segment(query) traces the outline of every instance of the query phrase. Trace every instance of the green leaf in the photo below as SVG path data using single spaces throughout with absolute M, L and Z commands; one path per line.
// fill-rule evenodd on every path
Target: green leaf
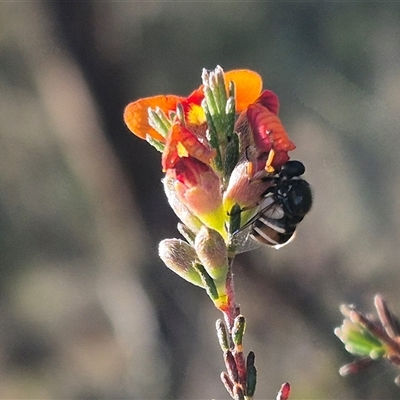
M 155 148 L 156 148 L 157 151 L 162 152 L 163 152 L 165 147 L 164 143 L 161 142 L 155 139 L 149 135 L 146 135 L 146 141 Z
M 194 269 L 198 272 L 201 278 L 203 285 L 206 290 L 206 291 L 209 296 L 213 301 L 218 300 L 219 297 L 217 289 L 213 279 L 211 277 L 207 272 L 204 267 L 204 266 L 198 263 L 194 263 L 193 265 Z
M 154 110 L 150 108 L 148 110 L 148 121 L 150 126 L 156 130 L 159 134 L 165 138 L 166 138 L 171 127 L 171 123 L 163 111 L 157 107 L 155 110 Z
M 232 331 L 232 338 L 235 345 L 236 346 L 242 346 L 242 342 L 246 324 L 245 319 L 243 315 L 240 315 L 236 317 L 234 321 L 234 325 Z
M 238 134 L 234 133 L 228 137 L 228 141 L 226 149 L 224 167 L 224 177 L 227 182 L 233 170 L 237 164 L 239 159 L 239 140 L 237 135 Z

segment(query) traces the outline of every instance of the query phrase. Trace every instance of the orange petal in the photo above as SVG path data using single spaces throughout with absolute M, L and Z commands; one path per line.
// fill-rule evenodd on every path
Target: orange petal
M 255 102 L 259 97 L 262 90 L 262 84 L 263 84 L 261 76 L 257 73 L 253 71 L 245 69 L 240 70 L 235 70 L 229 71 L 225 73 L 225 82 L 228 91 L 229 83 L 231 81 L 235 82 L 236 98 L 236 112 L 240 112 L 244 110 L 251 104 Z
M 150 108 L 154 109 L 158 106 L 168 117 L 168 112 L 176 110 L 177 103 L 183 101 L 183 97 L 172 95 L 160 95 L 156 96 L 150 97 L 140 99 L 127 105 L 124 111 L 124 119 L 125 123 L 131 132 L 140 138 L 145 139 L 148 133 L 153 138 L 160 141 L 165 142 L 165 139 L 155 130 L 148 124 L 148 109 Z

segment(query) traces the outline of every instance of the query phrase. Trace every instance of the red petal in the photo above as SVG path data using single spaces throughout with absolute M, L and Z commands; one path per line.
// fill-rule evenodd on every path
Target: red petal
M 175 176 L 177 180 L 184 184 L 188 187 L 196 187 L 199 183 L 201 174 L 208 173 L 210 167 L 203 163 L 192 157 L 188 157 L 179 160 L 176 164 L 175 171 Z
M 272 149 L 276 152 L 283 151 L 287 152 L 295 149 L 295 145 L 291 142 L 285 129 L 279 117 L 265 107 L 260 104 L 253 104 L 248 107 L 247 116 L 249 123 L 251 127 L 256 147 L 261 150 L 268 152 Z
M 175 123 L 172 127 L 166 142 L 166 145 L 162 157 L 162 162 L 163 170 L 173 169 L 180 158 L 190 156 L 208 165 L 215 156 L 215 150 L 205 147 L 197 138 L 193 133 L 181 125 Z M 180 154 L 179 146 L 181 146 L 182 150 L 186 150 L 187 155 Z
M 204 98 L 204 93 L 201 87 L 192 92 L 186 99 L 182 100 L 182 104 L 186 114 L 187 109 L 185 109 L 190 107 L 190 105 L 195 104 L 200 106 L 202 101 Z
M 258 99 L 257 99 L 256 103 L 263 105 L 265 107 L 274 114 L 278 116 L 279 108 L 279 99 L 277 95 L 273 92 L 269 90 L 265 90 L 265 92 L 264 90 Z

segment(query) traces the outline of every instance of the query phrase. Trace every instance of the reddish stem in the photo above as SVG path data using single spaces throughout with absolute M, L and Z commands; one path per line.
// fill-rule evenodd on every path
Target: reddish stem
M 236 304 L 235 299 L 235 294 L 233 277 L 232 268 L 233 259 L 231 259 L 229 268 L 227 273 L 226 286 L 226 291 L 228 299 L 228 305 L 227 309 L 223 311 L 225 322 L 228 328 L 229 336 L 231 336 L 232 331 L 235 318 L 240 314 L 240 307 Z
M 238 375 L 234 381 L 234 387 L 239 388 L 244 392 L 246 389 L 247 372 L 246 367 L 246 363 L 242 349 L 242 347 L 238 348 L 233 344 L 232 334 L 235 318 L 240 315 L 240 307 L 236 304 L 235 299 L 234 280 L 233 282 L 232 264 L 233 260 L 231 260 L 229 269 L 227 274 L 226 285 L 226 292 L 228 300 L 226 309 L 222 310 L 227 328 L 232 355 L 235 363 L 235 368 L 238 374 Z

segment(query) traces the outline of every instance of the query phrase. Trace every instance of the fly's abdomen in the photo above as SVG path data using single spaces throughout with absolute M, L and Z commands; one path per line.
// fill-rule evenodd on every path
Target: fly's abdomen
M 256 240 L 264 244 L 274 247 L 278 248 L 286 244 L 292 237 L 295 231 L 295 226 L 288 225 L 285 219 L 287 218 L 275 219 L 269 218 L 263 215 L 262 215 L 253 223 L 252 229 L 251 236 Z

